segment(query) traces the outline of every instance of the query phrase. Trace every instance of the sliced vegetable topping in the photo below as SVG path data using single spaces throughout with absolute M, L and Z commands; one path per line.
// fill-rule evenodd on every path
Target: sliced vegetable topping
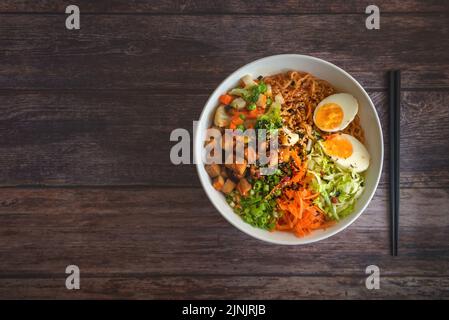
M 233 99 L 231 95 L 230 95 L 224 94 L 226 95 L 221 95 L 219 100 L 220 100 L 221 103 L 225 105 L 229 105 L 231 103 L 232 99 Z

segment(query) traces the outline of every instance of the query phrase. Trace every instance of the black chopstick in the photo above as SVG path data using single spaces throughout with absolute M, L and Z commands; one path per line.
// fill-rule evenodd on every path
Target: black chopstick
M 400 158 L 400 110 L 401 88 L 401 75 L 399 70 L 395 70 L 390 72 L 389 77 L 389 87 L 390 91 L 389 102 L 389 107 L 390 125 L 389 129 L 390 135 L 390 186 L 390 216 L 391 222 L 390 226 L 391 244 L 391 256 L 398 256 L 399 224 L 400 194 L 400 170 L 399 166 Z

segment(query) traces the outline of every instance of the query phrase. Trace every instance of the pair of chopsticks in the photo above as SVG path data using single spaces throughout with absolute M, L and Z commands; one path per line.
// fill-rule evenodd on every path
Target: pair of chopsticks
M 391 221 L 390 225 L 391 245 L 391 256 L 398 256 L 399 208 L 400 210 L 400 170 L 399 166 L 400 158 L 400 123 L 401 79 L 401 74 L 399 70 L 389 71 L 389 110 L 390 124 L 389 128 L 390 136 L 390 173 L 389 177 L 390 183 L 390 217 Z

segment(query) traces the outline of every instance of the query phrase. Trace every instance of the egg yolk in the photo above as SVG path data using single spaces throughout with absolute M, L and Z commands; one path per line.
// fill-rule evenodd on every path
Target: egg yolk
M 338 128 L 342 122 L 343 118 L 343 111 L 339 104 L 333 103 L 327 103 L 320 107 L 317 111 L 315 119 L 315 122 L 318 127 L 323 130 L 332 130 Z
M 332 135 L 325 140 L 323 144 L 324 150 L 329 156 L 332 156 L 345 159 L 351 156 L 353 152 L 353 147 L 350 141 L 344 138 L 340 135 L 336 134 L 337 135 Z

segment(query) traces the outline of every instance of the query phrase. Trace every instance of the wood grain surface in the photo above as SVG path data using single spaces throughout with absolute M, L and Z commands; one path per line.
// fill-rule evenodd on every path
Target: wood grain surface
M 365 29 L 365 9 L 372 1 L 291 1 L 207 1 L 203 0 L 181 1 L 77 1 L 81 11 L 81 30 L 71 31 L 65 28 L 65 8 L 70 1 L 20 1 L 2 0 L 0 4 L 0 298 L 78 299 L 82 298 L 249 299 L 314 299 L 449 298 L 449 41 L 449 4 L 445 1 L 375 1 L 381 10 L 381 30 Z M 226 222 L 212 205 L 201 188 L 193 165 L 174 166 L 169 161 L 170 133 L 175 128 L 192 129 L 192 121 L 197 120 L 210 92 L 231 72 L 254 59 L 279 53 L 301 53 L 323 58 L 347 70 L 366 88 L 381 118 L 385 144 L 388 140 L 388 97 L 386 72 L 393 68 L 402 70 L 401 161 L 401 207 L 399 257 L 389 256 L 388 193 L 388 151 L 384 160 L 384 170 L 379 188 L 365 213 L 348 229 L 326 240 L 307 246 L 286 247 L 267 244 L 246 236 Z M 76 263 L 81 269 L 81 290 L 65 289 L 65 266 Z M 381 269 L 381 290 L 367 290 L 365 286 L 365 268 L 373 263 Z
M 75 3 L 86 12 L 96 14 L 100 13 L 163 14 L 186 14 L 191 13 L 214 14 L 240 14 L 244 13 L 265 14 L 290 14 L 313 13 L 360 13 L 365 12 L 365 8 L 374 2 L 367 0 L 335 0 L 331 1 L 323 0 L 270 0 L 266 1 L 254 0 L 241 1 L 237 0 L 220 1 L 200 0 L 115 0 L 112 6 L 109 0 L 79 0 Z M 416 0 L 378 0 L 374 3 L 381 8 L 383 13 L 412 13 L 416 12 L 435 13 L 448 12 L 449 10 L 444 0 L 428 0 L 424 1 Z M 43 0 L 39 1 L 17 0 L 3 0 L 0 6 L 0 12 L 5 13 L 62 13 L 69 4 L 74 2 L 59 0 Z
M 0 72 L 0 87 L 6 89 L 69 89 L 150 90 L 156 92 L 194 92 L 209 93 L 229 74 L 242 65 L 267 55 L 299 52 L 325 59 L 343 68 L 355 76 L 367 89 L 386 89 L 386 70 L 393 68 L 404 68 L 403 81 L 404 88 L 449 88 L 448 42 L 443 40 L 449 37 L 447 22 L 448 14 L 436 14 L 432 15 L 419 13 L 382 16 L 382 28 L 379 32 L 365 29 L 366 14 L 357 14 L 311 14 L 282 16 L 276 15 L 112 15 L 108 14 L 83 16 L 82 28 L 75 32 L 64 28 L 66 15 L 42 14 L 12 14 L 2 15 L 0 29 L 0 46 L 3 52 L 2 61 L 5 66 Z

